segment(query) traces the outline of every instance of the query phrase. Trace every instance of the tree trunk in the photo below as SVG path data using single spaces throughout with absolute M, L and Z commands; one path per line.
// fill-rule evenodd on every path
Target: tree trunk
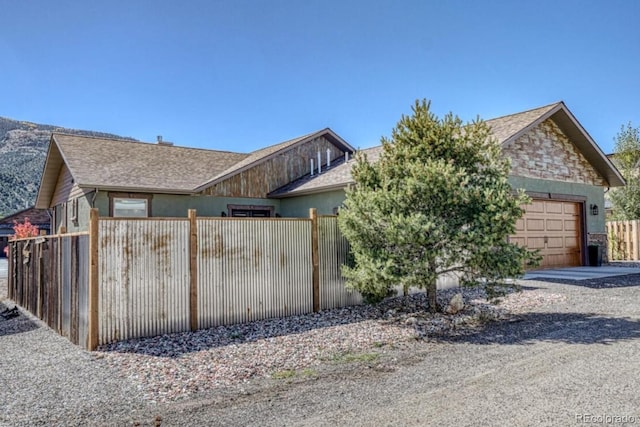
M 427 284 L 426 288 L 428 303 L 429 312 L 434 313 L 438 311 L 436 294 L 437 296 L 437 289 L 436 280 L 434 279 Z

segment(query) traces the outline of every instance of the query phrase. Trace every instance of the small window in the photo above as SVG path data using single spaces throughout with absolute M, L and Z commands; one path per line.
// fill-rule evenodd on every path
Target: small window
M 151 201 L 153 196 L 151 194 L 133 193 L 109 193 L 109 216 L 114 217 L 132 217 L 143 218 L 152 216 L 152 210 Z
M 113 201 L 113 217 L 148 217 L 148 199 L 128 198 L 123 198 L 117 197 L 112 199 Z
M 274 208 L 271 206 L 240 205 L 228 205 L 229 212 L 229 216 L 234 217 L 244 217 L 265 218 L 274 216 Z

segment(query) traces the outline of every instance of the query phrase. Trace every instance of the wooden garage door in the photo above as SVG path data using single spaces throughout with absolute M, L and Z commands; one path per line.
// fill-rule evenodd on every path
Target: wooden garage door
M 540 268 L 552 268 L 582 265 L 581 246 L 581 203 L 549 200 L 533 200 L 532 204 L 525 206 L 525 214 L 516 222 L 516 234 L 509 239 L 513 242 L 531 249 L 539 249 L 543 258 L 541 262 Z

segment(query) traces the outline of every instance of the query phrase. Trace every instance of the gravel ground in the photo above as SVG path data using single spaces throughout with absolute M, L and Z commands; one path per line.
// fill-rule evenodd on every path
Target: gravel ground
M 547 425 L 565 424 L 572 418 L 553 405 L 542 405 L 549 393 L 567 393 L 567 403 L 576 411 L 590 403 L 595 411 L 603 393 L 616 396 L 604 409 L 630 415 L 630 408 L 639 408 L 640 367 L 636 361 L 639 349 L 640 328 L 637 323 L 640 313 L 636 303 L 640 295 L 640 274 L 588 281 L 557 284 L 525 280 L 523 292 L 511 292 L 496 306 L 488 304 L 481 289 L 462 289 L 466 309 L 454 315 L 423 313 L 424 295 L 392 299 L 379 306 L 360 306 L 301 316 L 116 343 L 91 353 L 80 350 L 27 314 L 7 321 L 0 319 L 0 425 L 429 425 L 532 425 L 526 414 Z M 608 363 L 626 379 L 622 385 L 614 384 L 600 373 L 587 378 L 608 388 L 591 391 L 585 372 L 606 370 Z M 439 303 L 444 307 L 458 290 L 439 291 Z M 599 351 L 600 359 L 592 362 L 586 349 Z M 620 356 L 633 363 L 619 367 Z M 5 300 L 0 305 L 0 311 L 14 304 Z M 484 409 L 469 419 L 469 410 Z M 580 381 L 565 376 L 571 371 Z

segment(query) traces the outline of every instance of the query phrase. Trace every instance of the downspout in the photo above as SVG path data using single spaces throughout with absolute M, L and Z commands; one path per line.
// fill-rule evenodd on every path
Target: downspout
M 93 208 L 95 207 L 95 200 L 97 197 L 99 191 L 98 188 L 95 188 L 94 191 L 94 193 L 92 197 L 90 205 L 92 209 Z

